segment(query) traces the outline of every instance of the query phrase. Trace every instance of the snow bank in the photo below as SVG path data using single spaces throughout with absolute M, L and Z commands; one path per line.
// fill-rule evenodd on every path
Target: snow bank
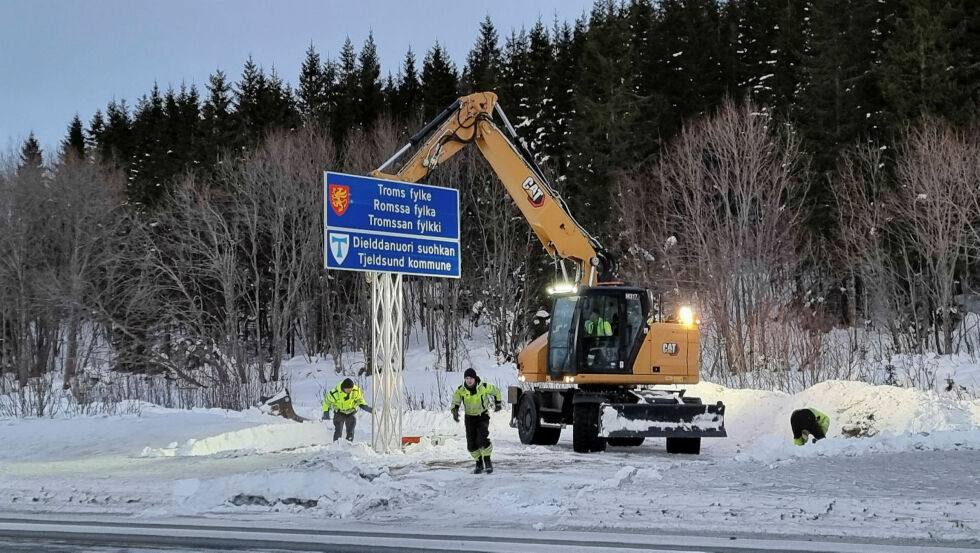
M 709 383 L 702 383 L 688 388 L 687 395 L 699 396 L 707 403 L 722 401 L 726 406 L 726 428 L 730 438 L 703 442 L 705 447 L 724 452 L 731 451 L 743 460 L 768 461 L 819 455 L 849 455 L 916 450 L 980 449 L 980 400 L 959 400 L 930 391 L 890 386 L 877 386 L 853 381 L 826 381 L 796 394 L 751 390 L 731 389 Z M 832 419 L 827 439 L 804 447 L 793 446 L 789 419 L 793 410 L 813 406 Z M 861 437 L 846 437 L 843 428 L 847 428 Z
M 305 423 L 296 423 L 288 424 L 282 423 L 264 424 L 198 439 L 194 437 L 179 445 L 172 441 L 168 446 L 160 448 L 144 447 L 141 456 L 148 457 L 198 456 L 231 453 L 241 455 L 293 450 L 303 447 L 322 445 L 326 443 L 326 432 L 323 424 L 310 421 Z

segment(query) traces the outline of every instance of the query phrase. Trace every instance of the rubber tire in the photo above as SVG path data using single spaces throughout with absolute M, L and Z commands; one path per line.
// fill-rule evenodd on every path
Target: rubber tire
M 517 423 L 519 436 L 522 443 L 532 445 L 555 445 L 559 440 L 561 428 L 548 428 L 539 426 L 540 417 L 537 400 L 533 392 L 525 392 L 521 397 L 518 408 Z
M 672 438 L 668 437 L 666 440 L 666 449 L 668 453 L 675 454 L 685 454 L 698 455 L 700 452 L 701 438 Z
M 632 447 L 639 446 L 643 444 L 645 439 L 644 437 L 622 437 L 618 438 L 606 438 L 607 444 L 612 446 L 627 447 Z
M 578 403 L 573 406 L 573 448 L 576 453 L 587 453 L 604 451 L 606 447 L 606 440 L 598 435 L 599 429 L 599 413 L 600 407 L 598 403 Z

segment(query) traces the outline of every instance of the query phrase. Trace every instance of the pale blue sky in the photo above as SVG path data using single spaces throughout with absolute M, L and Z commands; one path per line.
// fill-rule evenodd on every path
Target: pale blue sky
M 555 17 L 570 23 L 591 9 L 592 0 L 507 0 L 475 1 L 349 0 L 165 0 L 0 0 L 0 152 L 17 151 L 32 129 L 48 157 L 67 133 L 67 126 L 77 111 L 86 127 L 95 110 L 104 108 L 109 100 L 125 98 L 131 107 L 157 81 L 162 89 L 184 83 L 197 85 L 203 95 L 208 75 L 219 68 L 236 81 L 249 54 L 268 72 L 274 65 L 279 75 L 295 86 L 301 63 L 311 42 L 322 56 L 335 58 L 348 35 L 358 50 L 372 30 L 381 58 L 383 76 L 396 73 L 409 46 L 415 51 L 420 68 L 422 56 L 437 40 L 446 47 L 460 69 L 475 40 L 480 21 L 488 14 L 497 28 L 502 45 L 512 29 L 529 28 L 540 18 L 549 29 Z

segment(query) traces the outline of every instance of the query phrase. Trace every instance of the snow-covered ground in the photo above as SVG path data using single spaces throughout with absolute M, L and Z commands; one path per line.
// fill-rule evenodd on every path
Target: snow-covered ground
M 379 455 L 370 448 L 371 416 L 360 412 L 355 443 L 330 443 L 332 429 L 319 420 L 320 396 L 341 378 L 329 360 L 287 362 L 295 410 L 312 421 L 297 423 L 260 413 L 216 410 L 179 411 L 144 405 L 139 415 L 98 416 L 67 419 L 0 419 L 0 511 L 119 514 L 146 517 L 196 516 L 302 520 L 340 519 L 368 523 L 402 523 L 434 527 L 446 525 L 536 529 L 652 529 L 728 533 L 921 538 L 940 540 L 980 540 L 980 402 L 911 389 L 838 381 L 823 382 L 798 394 L 730 389 L 709 383 L 688 387 L 687 394 L 725 403 L 728 438 L 704 440 L 700 457 L 668 455 L 656 438 L 637 448 L 611 448 L 600 454 L 579 454 L 572 451 L 570 428 L 556 447 L 521 445 L 506 411 L 492 415 L 495 474 L 473 476 L 462 425 L 454 423 L 444 407 L 461 376 L 434 370 L 435 360 L 424 348 L 412 348 L 406 356 L 406 387 L 409 400 L 427 407 L 406 412 L 403 433 L 423 438 L 398 454 Z M 793 446 L 788 421 L 791 410 L 812 405 L 831 416 L 829 439 L 803 447 Z M 474 345 L 467 360 L 486 379 L 503 388 L 515 380 L 513 366 L 495 366 L 488 347 Z M 841 427 L 859 428 L 866 437 L 846 438 Z M 370 380 L 362 378 L 360 383 L 370 399 Z

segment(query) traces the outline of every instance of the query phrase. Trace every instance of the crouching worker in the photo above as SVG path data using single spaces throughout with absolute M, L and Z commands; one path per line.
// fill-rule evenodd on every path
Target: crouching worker
M 361 391 L 350 378 L 346 378 L 333 389 L 325 394 L 322 404 L 323 413 L 322 420 L 329 420 L 330 410 L 334 411 L 333 419 L 334 429 L 333 441 L 339 440 L 344 429 L 346 426 L 346 439 L 352 442 L 356 423 L 356 412 L 359 408 L 371 414 L 372 408 L 366 404 Z
M 485 471 L 489 474 L 493 472 L 493 466 L 491 461 L 492 445 L 489 438 L 489 412 L 492 397 L 494 402 L 493 406 L 495 411 L 500 411 L 502 407 L 502 400 L 500 391 L 494 385 L 481 381 L 474 369 L 468 368 L 464 373 L 464 383 L 458 387 L 454 394 L 451 407 L 451 412 L 455 421 L 459 423 L 459 408 L 461 403 L 464 409 L 467 444 L 467 449 L 476 462 L 474 473 L 479 474 Z
M 830 425 L 830 418 L 822 412 L 812 408 L 804 408 L 793 412 L 791 416 L 791 424 L 794 440 L 794 444 L 802 446 L 808 442 L 811 434 L 815 442 L 825 437 Z

